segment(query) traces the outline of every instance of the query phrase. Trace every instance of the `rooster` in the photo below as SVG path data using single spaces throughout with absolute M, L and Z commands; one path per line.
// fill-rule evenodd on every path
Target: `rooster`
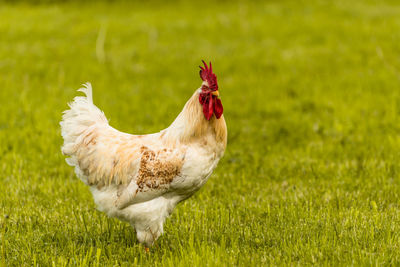
M 178 203 L 190 197 L 204 185 L 222 157 L 226 148 L 227 140 L 227 129 L 223 114 L 223 108 L 219 95 L 217 77 L 213 72 L 211 62 L 207 65 L 203 60 L 204 67 L 200 67 L 201 87 L 195 91 L 173 123 L 167 128 L 157 133 L 145 135 L 134 135 L 121 132 L 110 126 L 103 112 L 93 104 L 91 83 L 87 83 L 79 90 L 87 96 L 76 96 L 65 112 L 60 123 L 63 140 L 62 153 L 67 156 L 66 162 L 73 167 L 78 178 L 89 186 L 98 209 L 108 215 L 130 223 L 135 230 L 138 241 L 146 246 L 146 251 L 163 232 L 163 223 Z

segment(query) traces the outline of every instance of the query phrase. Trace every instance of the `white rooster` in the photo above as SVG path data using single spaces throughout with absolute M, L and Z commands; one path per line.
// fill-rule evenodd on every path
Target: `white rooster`
M 165 218 L 169 216 L 177 204 L 191 196 L 203 186 L 223 155 L 227 144 L 227 130 L 218 89 L 217 78 L 212 71 L 211 62 L 209 66 L 203 61 L 205 67 L 201 67 L 200 76 L 203 81 L 201 87 L 195 91 L 191 98 L 187 102 L 179 115 L 169 127 L 157 133 L 145 135 L 133 135 L 121 132 L 110 126 L 103 112 L 93 104 L 91 84 L 87 83 L 79 90 L 85 93 L 86 97 L 75 97 L 73 102 L 69 105 L 70 109 L 65 111 L 61 123 L 61 131 L 64 142 L 62 149 L 62 153 L 70 157 L 66 159 L 68 164 L 75 167 L 76 174 L 85 184 L 89 186 L 98 209 L 108 215 L 130 223 L 137 233 L 138 240 L 146 246 L 146 251 L 163 232 L 163 225 Z

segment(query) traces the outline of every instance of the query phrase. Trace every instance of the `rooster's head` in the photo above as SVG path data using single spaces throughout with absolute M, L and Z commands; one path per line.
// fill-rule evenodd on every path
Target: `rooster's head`
M 200 76 L 203 81 L 200 94 L 199 95 L 199 99 L 200 103 L 203 107 L 203 112 L 206 119 L 209 121 L 213 114 L 215 114 L 216 118 L 219 119 L 223 112 L 223 107 L 221 101 L 218 97 L 219 97 L 218 84 L 216 75 L 212 71 L 212 66 L 210 61 L 209 66 L 203 61 L 204 67 L 200 67 Z

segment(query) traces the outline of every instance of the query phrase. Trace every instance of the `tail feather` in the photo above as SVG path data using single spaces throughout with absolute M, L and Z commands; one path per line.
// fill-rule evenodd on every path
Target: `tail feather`
M 83 92 L 86 96 L 87 101 L 92 104 L 93 104 L 92 87 L 90 82 L 88 82 L 82 85 L 85 86 L 79 89 L 78 90 L 78 91 Z
M 92 91 L 91 83 L 86 83 L 78 91 L 82 92 L 87 96 L 78 96 L 74 98 L 73 102 L 69 104 L 70 109 L 63 112 L 62 122 L 60 122 L 61 130 L 61 134 L 64 140 L 64 143 L 61 150 L 62 150 L 63 154 L 70 156 L 67 160 L 68 164 L 79 168 L 76 156 L 78 146 L 82 141 L 83 138 L 93 130 L 98 127 L 108 126 L 108 121 L 103 112 L 93 104 Z

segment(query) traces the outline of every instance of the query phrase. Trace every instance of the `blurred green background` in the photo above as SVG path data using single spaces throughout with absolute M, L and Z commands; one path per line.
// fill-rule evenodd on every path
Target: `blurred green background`
M 399 152 L 400 146 L 399 114 L 400 110 L 400 4 L 396 1 L 232 1 L 205 1 L 193 2 L 149 2 L 107 1 L 102 2 L 10 1 L 0 3 L 0 265 L 68 265 L 121 266 L 144 265 L 167 266 L 207 265 L 211 266 L 304 265 L 375 265 L 398 264 L 400 260 Z M 156 132 L 168 126 L 201 82 L 197 71 L 201 59 L 212 62 L 218 79 L 229 136 L 226 154 L 204 188 L 192 198 L 179 205 L 165 225 L 165 233 L 147 255 L 136 241 L 134 231 L 127 225 L 96 211 L 88 188 L 78 180 L 60 152 L 62 142 L 59 126 L 61 115 L 82 83 L 92 81 L 95 104 L 104 111 L 112 126 L 122 131 L 139 134 Z

